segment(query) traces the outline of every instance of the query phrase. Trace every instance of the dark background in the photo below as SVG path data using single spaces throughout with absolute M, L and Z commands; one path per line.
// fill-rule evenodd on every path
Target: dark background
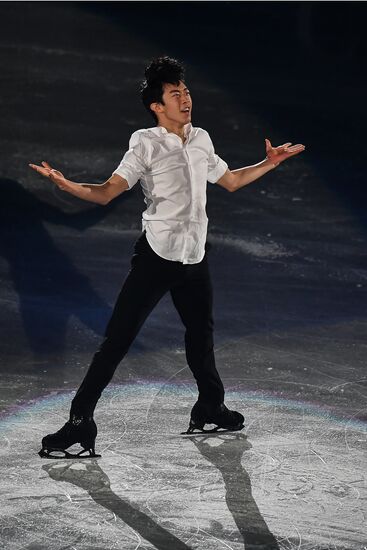
M 13 154 L 19 159 L 20 150 L 30 148 L 33 153 L 26 158 L 38 162 L 50 147 L 56 151 L 51 159 L 62 170 L 64 159 L 76 169 L 76 149 L 89 155 L 79 169 L 91 180 L 105 180 L 125 149 L 130 132 L 137 128 L 152 125 L 153 121 L 141 106 L 137 92 L 146 62 L 154 55 L 167 54 L 179 57 L 188 65 L 187 78 L 194 97 L 194 123 L 206 127 L 212 134 L 217 148 L 232 167 L 261 160 L 263 153 L 263 137 L 270 137 L 277 144 L 281 139 L 305 143 L 308 149 L 304 157 L 336 191 L 344 193 L 357 210 L 363 197 L 364 133 L 366 118 L 364 78 L 366 49 L 365 31 L 366 4 L 361 2 L 16 2 L 2 2 L 0 8 L 1 32 L 1 102 L 3 175 L 17 175 Z M 108 164 L 94 158 L 93 151 L 102 147 L 106 152 Z

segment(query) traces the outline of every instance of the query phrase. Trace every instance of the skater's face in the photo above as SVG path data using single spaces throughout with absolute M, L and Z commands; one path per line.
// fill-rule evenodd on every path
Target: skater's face
M 189 89 L 184 82 L 180 81 L 178 85 L 167 83 L 163 85 L 162 103 L 152 103 L 151 108 L 157 115 L 159 124 L 167 125 L 176 124 L 182 126 L 191 122 L 192 101 Z

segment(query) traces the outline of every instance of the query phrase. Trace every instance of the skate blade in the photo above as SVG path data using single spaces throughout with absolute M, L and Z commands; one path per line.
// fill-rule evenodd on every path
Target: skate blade
M 201 435 L 219 433 L 219 434 L 229 432 L 239 431 L 243 429 L 245 427 L 244 424 L 239 425 L 235 427 L 225 428 L 224 428 L 217 426 L 212 429 L 206 429 L 195 426 L 190 424 L 190 425 L 187 431 L 183 432 L 181 432 L 181 435 Z
M 76 454 L 72 454 L 65 450 L 61 450 L 51 449 L 52 450 L 45 449 L 41 449 L 38 454 L 41 458 L 54 459 L 58 460 L 59 459 L 79 459 L 98 458 L 102 456 L 95 453 L 94 450 L 88 449 L 84 449 Z M 51 454 L 56 452 L 57 453 L 64 453 L 60 455 Z M 87 455 L 82 453 L 90 453 Z

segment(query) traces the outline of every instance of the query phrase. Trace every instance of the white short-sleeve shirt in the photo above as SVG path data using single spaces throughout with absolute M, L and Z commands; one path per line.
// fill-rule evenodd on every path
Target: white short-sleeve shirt
M 159 126 L 134 132 L 130 138 L 129 149 L 114 172 L 127 180 L 130 189 L 140 180 L 147 207 L 142 216 L 142 227 L 146 232 L 147 240 L 154 252 L 165 259 L 190 264 L 199 263 L 204 258 L 208 219 L 206 213 L 206 192 L 207 182 L 216 183 L 226 172 L 228 165 L 216 154 L 208 132 L 200 128 L 187 124 L 184 128 L 186 138 L 184 144 L 177 134 L 168 132 L 165 128 Z

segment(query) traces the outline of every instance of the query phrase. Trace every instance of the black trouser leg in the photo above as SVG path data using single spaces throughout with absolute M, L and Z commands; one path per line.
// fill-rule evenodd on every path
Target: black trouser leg
M 185 266 L 186 272 L 183 281 L 171 289 L 172 299 L 186 329 L 185 336 L 186 357 L 189 366 L 196 380 L 199 392 L 198 401 L 209 407 L 216 406 L 224 401 L 224 387 L 215 365 L 213 337 L 213 325 L 212 304 L 213 298 L 212 287 L 207 258 L 206 255 L 201 263 Z
M 105 332 L 105 339 L 95 354 L 85 377 L 72 402 L 70 414 L 75 414 L 79 416 L 91 416 L 104 388 L 108 385 L 119 363 L 124 357 L 147 317 L 161 298 L 168 290 L 177 275 L 170 265 L 162 270 L 162 260 L 147 248 L 147 243 L 141 238 L 137 242 L 131 268 L 119 295 L 111 318 Z

